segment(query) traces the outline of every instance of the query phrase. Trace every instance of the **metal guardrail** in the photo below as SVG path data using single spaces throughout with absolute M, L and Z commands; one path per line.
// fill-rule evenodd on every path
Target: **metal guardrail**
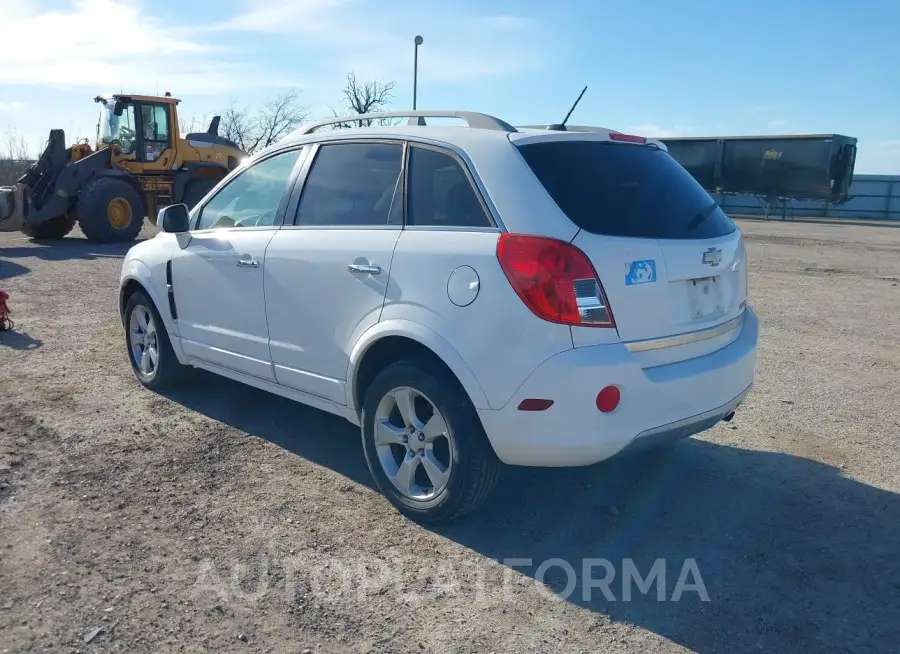
M 793 201 L 786 208 L 785 214 L 787 219 L 793 217 L 863 219 L 900 221 L 900 175 L 854 175 L 849 188 L 849 199 L 840 205 L 835 205 L 822 201 Z M 750 195 L 727 195 L 712 193 L 712 197 L 717 201 L 726 213 L 734 215 L 765 215 L 764 207 L 758 198 Z

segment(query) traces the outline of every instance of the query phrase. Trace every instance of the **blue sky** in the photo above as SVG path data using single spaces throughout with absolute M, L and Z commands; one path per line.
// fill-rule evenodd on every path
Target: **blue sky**
M 360 79 L 395 80 L 395 107 L 411 106 L 413 36 L 420 33 L 419 108 L 468 108 L 495 114 L 515 124 L 559 121 L 584 85 L 590 87 L 571 121 L 658 136 L 784 133 L 841 133 L 859 137 L 858 173 L 900 173 L 900 1 L 878 0 L 854 3 L 843 0 L 616 0 L 417 0 L 2 0 L 0 31 L 0 132 L 14 130 L 36 151 L 51 127 L 64 128 L 69 136 L 93 137 L 96 118 L 95 94 L 116 91 L 150 94 L 167 90 L 183 100 L 181 114 L 205 118 L 235 102 L 257 104 L 286 88 L 299 87 L 313 117 L 329 114 L 329 106 L 339 105 L 344 73 L 353 70 Z

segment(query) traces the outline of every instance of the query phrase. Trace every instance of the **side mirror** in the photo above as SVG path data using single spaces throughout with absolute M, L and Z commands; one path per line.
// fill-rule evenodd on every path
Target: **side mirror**
M 181 203 L 167 206 L 160 210 L 157 219 L 157 225 L 163 232 L 170 233 L 181 233 L 188 232 L 190 228 L 190 218 L 188 208 L 186 204 Z

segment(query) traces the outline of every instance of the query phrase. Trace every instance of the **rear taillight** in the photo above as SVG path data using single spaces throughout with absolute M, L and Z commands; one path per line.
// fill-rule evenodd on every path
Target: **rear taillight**
M 746 300 L 748 293 L 748 264 L 746 251 L 743 237 L 741 237 L 738 249 L 731 267 L 732 272 L 736 272 L 740 275 L 742 287 L 744 291 L 744 299 Z
M 570 325 L 600 327 L 615 327 L 614 319 L 601 283 L 590 261 L 582 251 L 566 242 L 550 238 L 506 233 L 502 233 L 498 239 L 497 254 L 500 265 L 513 288 L 529 309 L 540 318 L 553 322 Z
M 615 132 L 610 132 L 609 135 L 610 140 L 614 141 L 636 143 L 645 144 L 647 141 L 646 137 L 636 135 L 632 135 Z

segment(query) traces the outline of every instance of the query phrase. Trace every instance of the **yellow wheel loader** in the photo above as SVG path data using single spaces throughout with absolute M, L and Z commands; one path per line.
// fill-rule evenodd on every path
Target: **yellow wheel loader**
M 214 117 L 207 132 L 179 135 L 176 100 L 168 92 L 163 97 L 136 95 L 116 95 L 94 98 L 100 106 L 96 146 L 81 142 L 67 148 L 63 130 L 51 130 L 47 146 L 36 162 L 10 187 L 0 187 L 0 231 L 19 231 L 38 239 L 63 238 L 78 223 L 87 238 L 96 242 L 117 242 L 134 240 L 140 232 L 145 215 L 154 224 L 159 209 L 169 204 L 185 203 L 191 208 L 199 201 L 246 156 L 236 144 L 218 134 L 219 116 Z

